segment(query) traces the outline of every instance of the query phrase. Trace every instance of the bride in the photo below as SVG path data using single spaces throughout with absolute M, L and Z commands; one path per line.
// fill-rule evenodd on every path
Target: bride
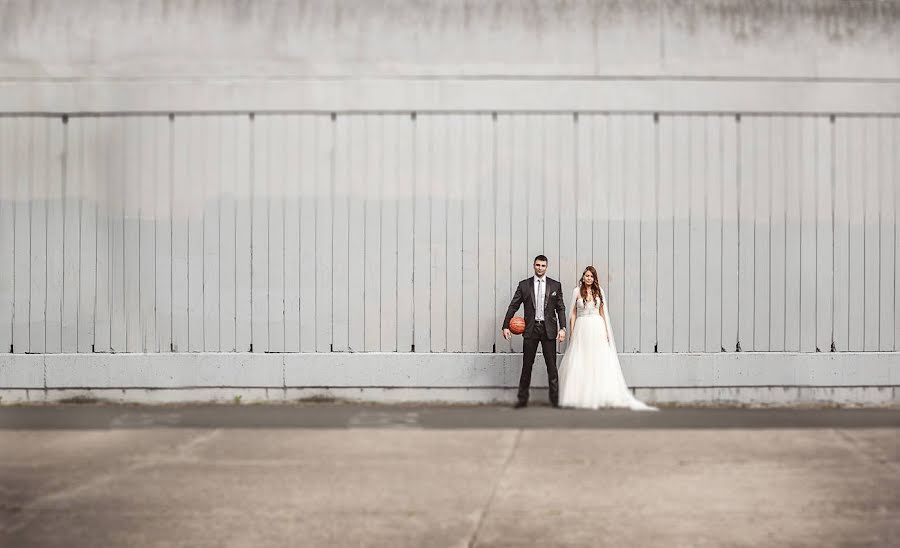
M 562 360 L 559 373 L 560 389 L 559 406 L 595 409 L 602 407 L 625 407 L 635 410 L 658 410 L 636 399 L 626 385 L 619 362 L 614 339 L 610 326 L 606 297 L 598 282 L 597 272 L 593 266 L 588 266 L 584 271 L 579 286 L 573 291 L 569 323 L 570 342 Z

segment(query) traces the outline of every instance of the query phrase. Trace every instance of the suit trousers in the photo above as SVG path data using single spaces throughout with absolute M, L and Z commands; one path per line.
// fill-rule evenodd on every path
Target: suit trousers
M 536 355 L 538 345 L 540 344 L 547 369 L 549 389 L 549 398 L 552 405 L 558 405 L 559 382 L 556 360 L 557 356 L 556 338 L 547 338 L 544 333 L 541 339 L 527 338 L 523 340 L 523 365 L 520 378 L 517 398 L 521 403 L 528 403 L 531 380 L 532 368 Z

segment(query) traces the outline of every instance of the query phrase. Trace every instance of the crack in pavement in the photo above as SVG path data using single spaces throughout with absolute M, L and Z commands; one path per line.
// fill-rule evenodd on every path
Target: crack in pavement
M 478 536 L 481 531 L 485 518 L 491 507 L 495 498 L 500 484 L 519 445 L 523 433 L 523 429 L 516 430 L 516 436 L 508 454 L 505 459 L 495 482 L 493 486 L 489 497 L 484 507 L 480 513 L 474 530 L 467 544 L 467 548 L 474 548 L 478 541 Z

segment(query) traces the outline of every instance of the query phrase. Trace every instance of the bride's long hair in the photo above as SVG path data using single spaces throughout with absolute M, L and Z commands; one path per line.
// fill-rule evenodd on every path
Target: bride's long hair
M 581 297 L 584 302 L 588 301 L 588 292 L 590 289 L 591 296 L 590 300 L 597 300 L 598 305 L 602 306 L 602 293 L 601 293 L 596 269 L 592 266 L 587 266 L 584 270 L 579 282 L 580 286 L 580 293 Z M 593 279 L 593 283 L 589 286 L 584 283 L 584 274 L 588 272 L 592 273 Z

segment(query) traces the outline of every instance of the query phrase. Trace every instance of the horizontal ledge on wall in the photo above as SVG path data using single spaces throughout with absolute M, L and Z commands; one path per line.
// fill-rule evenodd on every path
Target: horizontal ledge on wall
M 83 81 L 0 81 L 0 110 L 5 113 L 125 113 L 315 111 L 330 112 L 359 111 L 441 111 L 454 112 L 469 111 L 548 112 L 605 111 L 703 113 L 723 112 L 887 114 L 900 112 L 900 82 L 889 81 L 669 80 L 568 80 L 546 79 L 511 80 L 419 79 L 366 79 L 320 80 Z
M 512 403 L 516 396 L 516 389 L 512 387 L 500 388 L 193 388 L 159 389 L 130 388 L 126 389 L 97 388 L 87 389 L 68 388 L 58 389 L 0 389 L 0 404 L 90 402 L 95 400 L 118 403 L 158 404 L 200 402 L 241 403 L 279 403 L 349 401 L 392 403 L 431 402 L 458 404 Z M 637 388 L 634 394 L 642 401 L 659 405 L 725 406 L 743 405 L 758 406 L 784 406 L 791 407 L 809 405 L 893 406 L 900 404 L 900 387 L 787 387 Z M 125 415 L 116 419 L 113 427 L 147 427 L 146 417 Z M 549 403 L 546 387 L 532 386 L 531 402 Z M 366 419 L 369 426 L 389 426 L 380 415 Z M 171 415 L 163 419 L 167 425 L 172 421 Z M 302 421 L 303 414 L 296 417 Z
M 108 388 L 174 389 L 188 387 L 300 388 L 309 387 L 354 388 L 481 388 L 512 387 L 517 385 L 521 364 L 521 354 L 463 354 L 339 353 L 315 354 L 188 353 L 168 354 L 69 354 L 25 355 L 8 354 L 0 356 L 0 388 L 15 389 Z M 833 353 L 791 353 L 750 352 L 713 354 L 621 354 L 621 361 L 626 380 L 632 388 L 698 388 L 756 386 L 828 386 L 833 387 L 900 386 L 900 353 L 887 352 Z M 546 386 L 546 373 L 540 356 L 534 366 L 533 386 Z

